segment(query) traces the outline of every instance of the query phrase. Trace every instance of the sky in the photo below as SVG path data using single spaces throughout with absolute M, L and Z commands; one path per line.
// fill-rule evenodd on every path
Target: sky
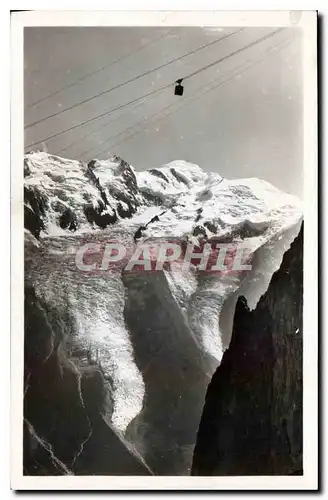
M 243 28 L 158 27 L 27 27 L 24 36 L 24 75 L 25 141 L 26 151 L 41 149 L 60 156 L 86 161 L 94 158 L 105 159 L 117 154 L 139 170 L 157 167 L 174 160 L 186 160 L 228 178 L 258 177 L 267 180 L 283 191 L 302 197 L 303 165 L 302 32 L 297 28 L 287 28 L 248 48 L 243 48 L 273 32 L 275 28 Z M 174 96 L 174 82 L 199 70 L 197 74 L 184 79 L 184 96 Z M 78 103 L 118 85 L 120 87 L 82 104 Z M 209 68 L 203 68 L 230 54 L 234 54 Z M 165 86 L 169 86 L 143 99 L 138 98 Z M 101 114 L 105 116 L 80 126 L 86 121 Z M 208 46 L 186 57 L 182 56 L 208 44 Z M 148 74 L 129 83 L 125 82 L 146 72 Z M 175 62 L 153 71 L 157 67 L 170 62 L 173 58 Z M 118 111 L 110 111 L 121 106 Z M 46 118 L 59 112 L 57 116 Z

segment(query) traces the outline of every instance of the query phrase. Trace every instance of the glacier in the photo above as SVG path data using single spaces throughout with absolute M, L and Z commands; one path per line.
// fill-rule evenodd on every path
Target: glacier
M 45 306 L 47 323 L 53 331 L 60 328 L 60 348 L 65 359 L 69 360 L 84 377 L 92 367 L 100 371 L 104 387 L 100 426 L 108 425 L 155 475 L 190 474 L 194 446 L 208 384 L 229 345 L 235 308 L 239 295 L 246 297 L 249 308 L 254 309 L 267 288 L 273 274 L 280 266 L 284 254 L 298 233 L 302 222 L 302 204 L 296 197 L 282 192 L 264 180 L 252 178 L 229 180 L 216 173 L 205 172 L 198 166 L 181 160 L 140 172 L 116 155 L 106 161 L 93 160 L 87 164 L 42 152 L 31 152 L 24 157 L 25 242 L 25 282 Z M 247 245 L 252 255 L 252 271 L 214 274 L 199 271 L 195 265 L 186 270 L 177 262 L 155 273 L 125 273 L 120 267 L 109 273 L 85 274 L 75 266 L 76 250 L 85 242 L 104 243 L 115 240 L 133 249 L 138 242 L 164 242 L 171 239 L 198 244 L 202 241 Z M 40 426 L 40 439 L 49 442 L 48 429 Z M 25 391 L 31 391 L 31 374 L 27 373 Z M 48 363 L 54 353 L 51 349 L 43 359 L 43 363 Z M 74 472 L 75 462 L 68 464 L 60 457 L 56 457 Z M 34 431 L 38 432 L 37 422 L 29 422 Z M 58 327 L 57 317 L 64 319 Z M 56 444 L 51 443 L 55 454 Z

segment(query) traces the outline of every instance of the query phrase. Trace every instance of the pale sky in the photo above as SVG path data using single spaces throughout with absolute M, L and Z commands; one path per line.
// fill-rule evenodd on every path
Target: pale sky
M 25 145 L 43 140 L 44 145 L 35 145 L 34 150 L 45 146 L 48 152 L 77 160 L 104 159 L 116 154 L 123 158 L 138 170 L 157 167 L 174 160 L 185 160 L 197 164 L 205 170 L 217 172 L 228 178 L 258 177 L 266 180 L 283 190 L 302 197 L 303 170 L 302 75 L 302 36 L 299 28 L 289 28 L 258 44 L 186 80 L 182 97 L 174 96 L 174 82 L 274 31 L 274 28 L 247 28 L 221 41 L 80 106 L 25 129 Z M 65 27 L 25 27 L 25 126 L 141 74 L 237 30 L 239 28 L 203 28 Z M 50 136 L 171 83 L 171 87 L 83 126 L 46 140 Z M 110 66 L 75 85 L 67 87 L 80 78 L 106 65 Z M 34 102 L 45 97 L 43 101 L 33 106 Z

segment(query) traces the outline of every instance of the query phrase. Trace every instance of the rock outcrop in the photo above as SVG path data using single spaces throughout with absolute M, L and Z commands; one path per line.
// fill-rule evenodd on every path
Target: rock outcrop
M 173 298 L 166 277 L 162 271 L 148 276 L 124 276 L 126 295 L 124 314 L 134 348 L 135 361 L 145 383 L 145 394 L 142 410 L 129 425 L 126 432 L 127 440 L 132 441 L 156 475 L 178 475 L 190 473 L 190 469 L 195 438 L 203 404 L 203 397 L 211 375 L 210 366 L 216 361 L 203 354 L 179 306 Z
M 262 297 L 253 311 L 248 308 L 246 300 L 241 296 L 237 302 L 230 345 L 212 379 L 207 391 L 206 400 L 195 446 L 192 471 L 192 475 L 281 475 L 302 474 L 302 337 L 303 333 L 302 320 L 303 282 L 303 227 L 285 255 L 280 269 L 274 273 L 267 291 Z
M 25 291 L 25 332 L 24 449 L 24 473 L 28 475 L 56 475 L 60 474 L 99 475 L 152 475 L 151 471 L 133 448 L 113 427 L 108 419 L 108 385 L 99 367 L 94 363 L 82 364 L 82 355 L 69 349 L 69 332 L 70 318 L 61 312 L 53 310 L 37 297 L 33 288 L 27 287 Z

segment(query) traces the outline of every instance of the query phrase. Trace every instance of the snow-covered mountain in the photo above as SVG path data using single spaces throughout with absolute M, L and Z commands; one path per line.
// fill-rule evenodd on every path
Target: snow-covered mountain
M 129 218 L 136 213 L 145 217 L 134 217 L 134 221 L 146 222 L 150 215 L 165 212 L 158 224 L 151 226 L 150 236 L 179 236 L 197 231 L 196 226 L 202 226 L 207 237 L 217 234 L 222 235 L 239 230 L 244 224 L 262 232 L 269 227 L 275 230 L 294 223 L 295 219 L 300 217 L 300 203 L 295 197 L 282 193 L 267 182 L 257 179 L 226 180 L 218 174 L 203 172 L 199 166 L 182 161 L 174 161 L 167 165 L 138 173 L 128 164 L 115 155 L 111 160 L 103 161 L 93 160 L 87 164 L 50 155 L 39 151 L 25 156 L 25 194 L 26 206 L 40 216 L 42 229 L 48 235 L 66 234 L 59 229 L 90 233 L 91 227 L 107 227 L 120 219 Z M 280 222 L 279 215 L 284 212 L 285 225 Z
M 155 474 L 189 474 L 193 450 L 208 383 L 230 342 L 234 309 L 239 295 L 245 296 L 253 308 L 266 289 L 273 273 L 279 268 L 284 254 L 299 231 L 302 218 L 302 206 L 297 198 L 281 192 L 265 181 L 257 179 L 228 180 L 217 174 L 204 172 L 200 167 L 181 160 L 139 173 L 117 156 L 105 161 L 93 160 L 87 164 L 38 152 L 26 155 L 24 163 L 26 248 L 25 255 L 26 283 L 33 288 L 36 296 L 44 304 L 47 322 L 60 340 L 57 345 L 79 373 L 80 381 L 95 366 L 100 370 L 103 384 L 101 413 L 110 426 L 132 445 Z M 197 244 L 214 241 L 231 244 L 242 243 L 250 250 L 252 257 L 252 270 L 248 272 L 220 273 L 201 273 L 194 265 L 185 270 L 179 261 L 160 271 L 147 273 L 126 273 L 119 266 L 110 272 L 85 274 L 75 266 L 75 252 L 84 241 L 101 242 L 116 240 L 134 249 L 138 242 L 166 241 L 172 239 Z M 48 363 L 55 349 L 53 341 L 53 348 L 43 360 Z M 26 384 L 27 395 L 32 389 L 29 374 Z M 47 441 L 50 437 L 44 428 L 42 438 Z M 83 457 L 84 441 L 78 449 Z M 51 443 L 55 454 L 57 444 Z M 37 433 L 35 422 L 30 422 Z M 58 317 L 66 319 L 58 323 Z

